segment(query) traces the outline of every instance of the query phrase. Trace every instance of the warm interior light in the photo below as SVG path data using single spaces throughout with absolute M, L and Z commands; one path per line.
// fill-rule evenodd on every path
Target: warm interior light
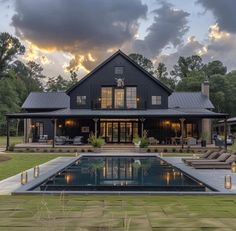
M 229 189 L 228 190 L 232 188 L 232 180 L 230 175 L 226 175 L 224 179 L 224 185 L 225 189 Z
M 66 120 L 65 121 L 65 126 L 66 126 L 70 127 L 75 126 L 76 122 L 74 120 L 70 119 Z

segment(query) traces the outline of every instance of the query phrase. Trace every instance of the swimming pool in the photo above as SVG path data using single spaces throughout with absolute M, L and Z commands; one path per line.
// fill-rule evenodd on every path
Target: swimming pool
M 197 192 L 212 191 L 215 189 L 211 189 L 200 182 L 164 161 L 155 156 L 88 156 L 84 155 L 76 161 L 38 185 L 30 189 L 32 191 L 172 191 Z

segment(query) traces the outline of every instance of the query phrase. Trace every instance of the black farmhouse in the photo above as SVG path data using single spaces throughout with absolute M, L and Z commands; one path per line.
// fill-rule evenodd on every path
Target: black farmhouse
M 8 114 L 6 119 L 20 118 L 24 119 L 24 130 L 25 142 L 50 142 L 54 145 L 68 143 L 77 144 L 86 143 L 90 133 L 103 137 L 107 143 L 131 143 L 135 136 L 147 135 L 151 142 L 158 144 L 174 144 L 183 142 L 195 144 L 200 138 L 202 133 L 208 133 L 208 137 L 211 138 L 211 118 L 225 118 L 226 114 L 222 114 L 213 112 L 214 107 L 209 99 L 209 84 L 206 80 L 202 85 L 202 92 L 173 92 L 157 79 L 133 61 L 125 54 L 119 50 L 83 78 L 76 84 L 65 92 L 31 92 L 22 106 L 22 113 Z

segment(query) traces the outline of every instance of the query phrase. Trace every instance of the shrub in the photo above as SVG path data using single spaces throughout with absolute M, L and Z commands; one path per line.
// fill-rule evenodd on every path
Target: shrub
M 182 153 L 184 151 L 181 149 L 179 149 L 179 153 Z
M 149 144 L 149 142 L 146 136 L 144 136 L 140 138 L 140 148 L 147 148 Z
M 95 148 L 100 148 L 105 144 L 105 140 L 104 139 L 100 137 L 96 137 L 95 135 L 91 134 L 88 139 L 88 142 Z
M 159 149 L 154 149 L 154 153 L 155 151 L 157 154 L 158 150 Z
M 85 150 L 83 149 L 81 149 L 81 152 L 85 152 Z
M 164 150 L 163 148 L 163 152 L 166 153 L 169 151 L 165 148 Z
M 173 148 L 172 151 L 174 154 L 176 152 L 176 148 Z
M 147 151 L 149 154 L 151 151 L 151 149 L 148 148 Z
M 88 149 L 87 152 L 94 152 L 90 149 Z

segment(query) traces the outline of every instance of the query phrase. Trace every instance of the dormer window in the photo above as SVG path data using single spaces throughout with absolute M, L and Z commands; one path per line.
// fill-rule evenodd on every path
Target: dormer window
M 86 105 L 86 96 L 77 96 L 77 104 L 80 105 Z
M 120 66 L 116 66 L 114 70 L 115 74 L 118 75 L 122 75 L 124 71 L 124 67 Z

